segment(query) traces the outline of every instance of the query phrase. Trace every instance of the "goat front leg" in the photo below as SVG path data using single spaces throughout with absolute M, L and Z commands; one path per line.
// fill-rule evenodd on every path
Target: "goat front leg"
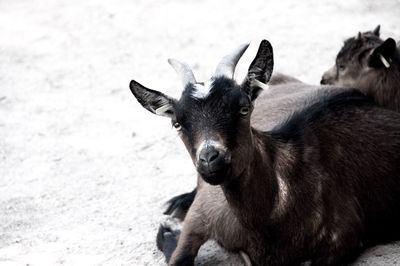
M 178 242 L 178 246 L 177 247 L 173 253 L 168 265 L 173 266 L 190 266 L 194 265 L 195 258 L 197 255 L 199 249 L 204 242 L 200 237 L 192 235 L 184 235 L 186 236 L 181 235 L 181 237 Z
M 204 220 L 205 217 L 202 217 L 201 205 L 194 203 L 189 210 L 185 219 L 183 225 L 175 250 L 173 252 L 169 261 L 167 261 L 169 266 L 187 266 L 194 265 L 194 261 L 200 248 L 208 239 L 207 229 Z

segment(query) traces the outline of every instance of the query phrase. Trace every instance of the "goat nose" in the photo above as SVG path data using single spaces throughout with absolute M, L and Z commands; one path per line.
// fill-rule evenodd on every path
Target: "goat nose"
M 206 182 L 212 185 L 216 185 L 222 183 L 227 174 L 229 169 L 231 159 L 230 155 L 227 151 L 214 146 L 207 146 L 200 150 L 199 151 L 198 158 L 196 164 L 196 168 L 198 172 Z
M 325 78 L 323 77 L 320 82 L 321 85 L 323 85 L 327 84 L 327 82 Z
M 200 152 L 199 158 L 202 164 L 208 165 L 209 164 L 216 160 L 218 158 L 219 154 L 218 150 L 214 149 L 206 149 Z

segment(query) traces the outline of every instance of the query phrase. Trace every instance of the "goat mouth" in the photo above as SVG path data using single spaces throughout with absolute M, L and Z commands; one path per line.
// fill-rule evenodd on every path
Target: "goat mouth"
M 199 173 L 203 179 L 205 181 L 211 185 L 219 185 L 224 182 L 229 172 L 229 168 L 227 167 L 223 167 L 225 168 L 219 169 L 220 170 L 204 173 Z

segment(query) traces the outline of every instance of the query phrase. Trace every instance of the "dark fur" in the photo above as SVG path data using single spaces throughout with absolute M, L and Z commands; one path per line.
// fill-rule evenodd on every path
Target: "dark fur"
M 307 125 L 312 123 L 320 117 L 332 111 L 341 112 L 348 106 L 361 106 L 374 104 L 372 100 L 364 95 L 358 90 L 352 89 L 354 90 L 345 91 L 332 97 L 331 95 L 325 96 L 320 96 L 316 103 L 313 104 L 300 111 L 296 112 L 287 119 L 287 121 L 273 129 L 271 133 L 273 137 L 286 141 L 290 140 L 293 141 L 299 141 L 305 134 L 303 125 Z
M 246 252 L 254 265 L 296 265 L 308 260 L 314 265 L 342 265 L 355 258 L 363 247 L 399 238 L 400 230 L 400 146 L 400 114 L 376 106 L 368 97 L 354 90 L 329 94 L 310 100 L 310 104 L 278 126 L 271 130 L 258 130 L 250 126 L 250 116 L 237 116 L 237 110 L 250 101 L 253 90 L 251 82 L 245 81 L 242 85 L 220 78 L 209 97 L 197 102 L 185 93 L 172 110 L 172 121 L 182 124 L 181 137 L 195 162 L 196 144 L 202 134 L 219 133 L 232 156 L 232 163 L 229 170 L 218 179 L 219 185 L 212 185 L 200 180 L 195 198 L 186 216 L 179 240 L 168 265 L 192 265 L 201 245 L 209 239 L 214 239 L 228 250 Z M 272 73 L 272 61 L 266 58 L 264 53 L 259 53 L 251 65 Z M 132 91 L 136 97 L 148 96 L 149 90 L 133 83 Z M 264 40 L 259 50 L 269 49 L 272 56 L 272 48 Z M 171 245 L 159 244 L 162 250 L 171 250 Z M 248 73 L 253 73 L 251 66 Z M 161 101 L 169 102 L 169 98 Z
M 392 64 L 390 69 L 386 69 L 377 62 L 371 69 L 367 60 L 369 52 L 378 47 L 385 41 L 380 38 L 380 26 L 377 26 L 374 30 L 361 33 L 354 37 L 348 38 L 344 43 L 336 58 L 335 65 L 329 70 L 325 72 L 320 83 L 339 86 L 347 86 L 353 88 L 359 88 L 367 95 L 373 98 L 379 105 L 396 111 L 400 111 L 400 57 L 398 52 L 393 54 L 390 59 Z M 168 209 L 171 214 L 175 210 L 174 216 L 183 219 L 187 211 L 195 197 L 191 197 L 181 205 L 182 201 L 178 201 L 181 197 L 185 197 L 188 193 L 173 197 L 168 202 Z M 276 75 L 268 84 L 272 85 L 291 82 L 300 82 L 293 78 L 280 75 Z M 371 72 L 366 74 L 362 72 L 365 68 L 369 68 Z
M 362 247 L 399 238 L 400 184 L 400 167 L 398 166 L 400 145 L 400 138 L 391 139 L 390 143 L 381 143 L 382 137 L 393 130 L 389 124 L 397 124 L 396 130 L 388 135 L 392 138 L 400 133 L 399 115 L 379 109 L 371 104 L 369 99 L 357 92 L 351 91 L 325 99 L 296 114 L 282 126 L 266 133 L 254 132 L 263 143 L 269 157 L 266 169 L 255 169 L 272 174 L 264 180 L 255 180 L 251 183 L 242 176 L 228 183 L 221 185 L 229 206 L 243 228 L 227 228 L 223 225 L 213 224 L 216 228 L 204 230 L 219 230 L 210 238 L 215 238 L 221 245 L 232 250 L 243 250 L 248 253 L 254 265 L 292 265 L 311 259 L 314 265 L 334 265 L 346 263 L 357 256 Z M 279 164 L 284 164 L 286 168 L 281 170 L 290 188 L 290 204 L 285 209 L 285 215 L 272 219 L 270 217 L 277 195 L 276 178 L 273 174 Z M 289 163 L 287 158 L 279 158 L 279 150 L 288 146 L 295 160 Z M 211 210 L 194 207 L 193 212 L 200 212 L 201 221 L 208 221 L 209 217 L 202 217 Z M 175 265 L 185 265 L 179 256 L 181 253 L 187 259 L 187 253 L 181 251 L 176 253 Z M 241 241 L 232 243 L 227 236 L 230 232 L 240 236 Z M 184 232 L 193 225 L 198 231 L 200 225 L 189 220 Z M 320 216 L 321 221 L 314 226 L 316 213 Z M 319 182 L 321 186 L 321 195 L 317 195 Z M 197 247 L 198 243 L 188 245 L 192 248 Z M 213 220 L 221 214 L 213 213 Z M 251 188 L 244 190 L 244 183 Z M 248 247 L 244 244 L 253 241 Z M 253 165 L 262 165 L 261 161 Z M 364 145 L 372 145 L 370 149 Z
M 367 95 L 372 97 L 379 105 L 400 112 L 400 53 L 394 40 L 390 38 L 384 41 L 379 36 L 379 25 L 375 30 L 361 33 L 354 37 L 348 38 L 337 55 L 335 65 L 323 74 L 321 84 L 327 84 L 339 86 L 346 86 L 360 89 Z M 390 65 L 390 67 L 386 69 L 379 56 L 383 56 Z
M 183 220 L 186 215 L 187 211 L 190 207 L 194 200 L 196 193 L 197 189 L 196 188 L 191 192 L 182 194 L 174 197 L 170 199 L 167 203 L 167 207 L 163 214 L 170 215 L 172 215 L 177 218 Z
M 293 91 L 295 91 L 305 95 L 315 89 L 308 85 L 307 85 L 296 79 L 278 72 L 274 72 L 269 82 L 268 83 L 271 88 L 272 94 L 268 97 L 280 97 L 275 100 L 275 107 L 270 104 L 274 101 L 270 98 L 263 100 L 262 104 L 265 106 L 269 106 L 269 109 L 272 109 L 277 113 L 273 115 L 269 113 L 268 117 L 263 114 L 259 114 L 259 116 L 264 116 L 266 120 L 262 122 L 274 125 L 279 121 L 281 117 L 286 117 L 284 115 L 292 112 L 303 105 L 303 100 L 293 95 Z M 181 220 L 183 220 L 194 199 L 197 192 L 196 188 L 191 192 L 185 193 L 175 196 L 169 200 L 168 200 L 166 209 L 163 214 L 173 215 L 172 216 Z M 286 91 L 283 89 L 288 87 L 287 84 L 291 84 L 290 90 Z M 286 96 L 283 97 L 278 95 L 280 92 Z M 293 103 L 295 100 L 296 104 Z
M 198 135 L 206 129 L 208 134 L 214 134 L 216 129 L 209 125 L 218 125 L 218 133 L 226 137 L 227 146 L 231 148 L 236 145 L 235 140 L 230 137 L 237 128 L 238 112 L 241 105 L 238 101 L 243 101 L 243 93 L 235 82 L 223 77 L 221 77 L 214 80 L 212 89 L 209 95 L 206 99 L 196 99 L 190 95 L 193 88 L 187 86 L 176 106 L 176 118 L 172 120 L 174 124 L 177 120 L 183 127 L 183 133 L 187 139 L 187 146 L 192 158 L 197 151 L 195 147 L 195 140 L 200 136 Z M 245 98 L 244 104 L 251 105 L 250 99 Z M 233 98 L 234 104 L 228 104 Z

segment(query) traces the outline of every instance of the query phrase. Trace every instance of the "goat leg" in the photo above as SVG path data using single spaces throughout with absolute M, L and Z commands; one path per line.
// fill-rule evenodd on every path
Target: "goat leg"
M 176 248 L 180 233 L 180 227 L 179 223 L 176 219 L 170 218 L 169 218 L 161 224 L 158 231 L 156 241 L 158 249 L 163 252 L 167 262 L 168 263 L 170 259 L 172 254 Z
M 180 235 L 178 241 L 176 248 L 171 257 L 169 264 L 171 266 L 189 266 L 194 265 L 194 261 L 200 248 L 208 239 L 206 229 L 203 221 L 198 214 L 198 210 L 193 210 L 196 208 L 191 208 L 188 213 L 184 222 L 182 230 Z

